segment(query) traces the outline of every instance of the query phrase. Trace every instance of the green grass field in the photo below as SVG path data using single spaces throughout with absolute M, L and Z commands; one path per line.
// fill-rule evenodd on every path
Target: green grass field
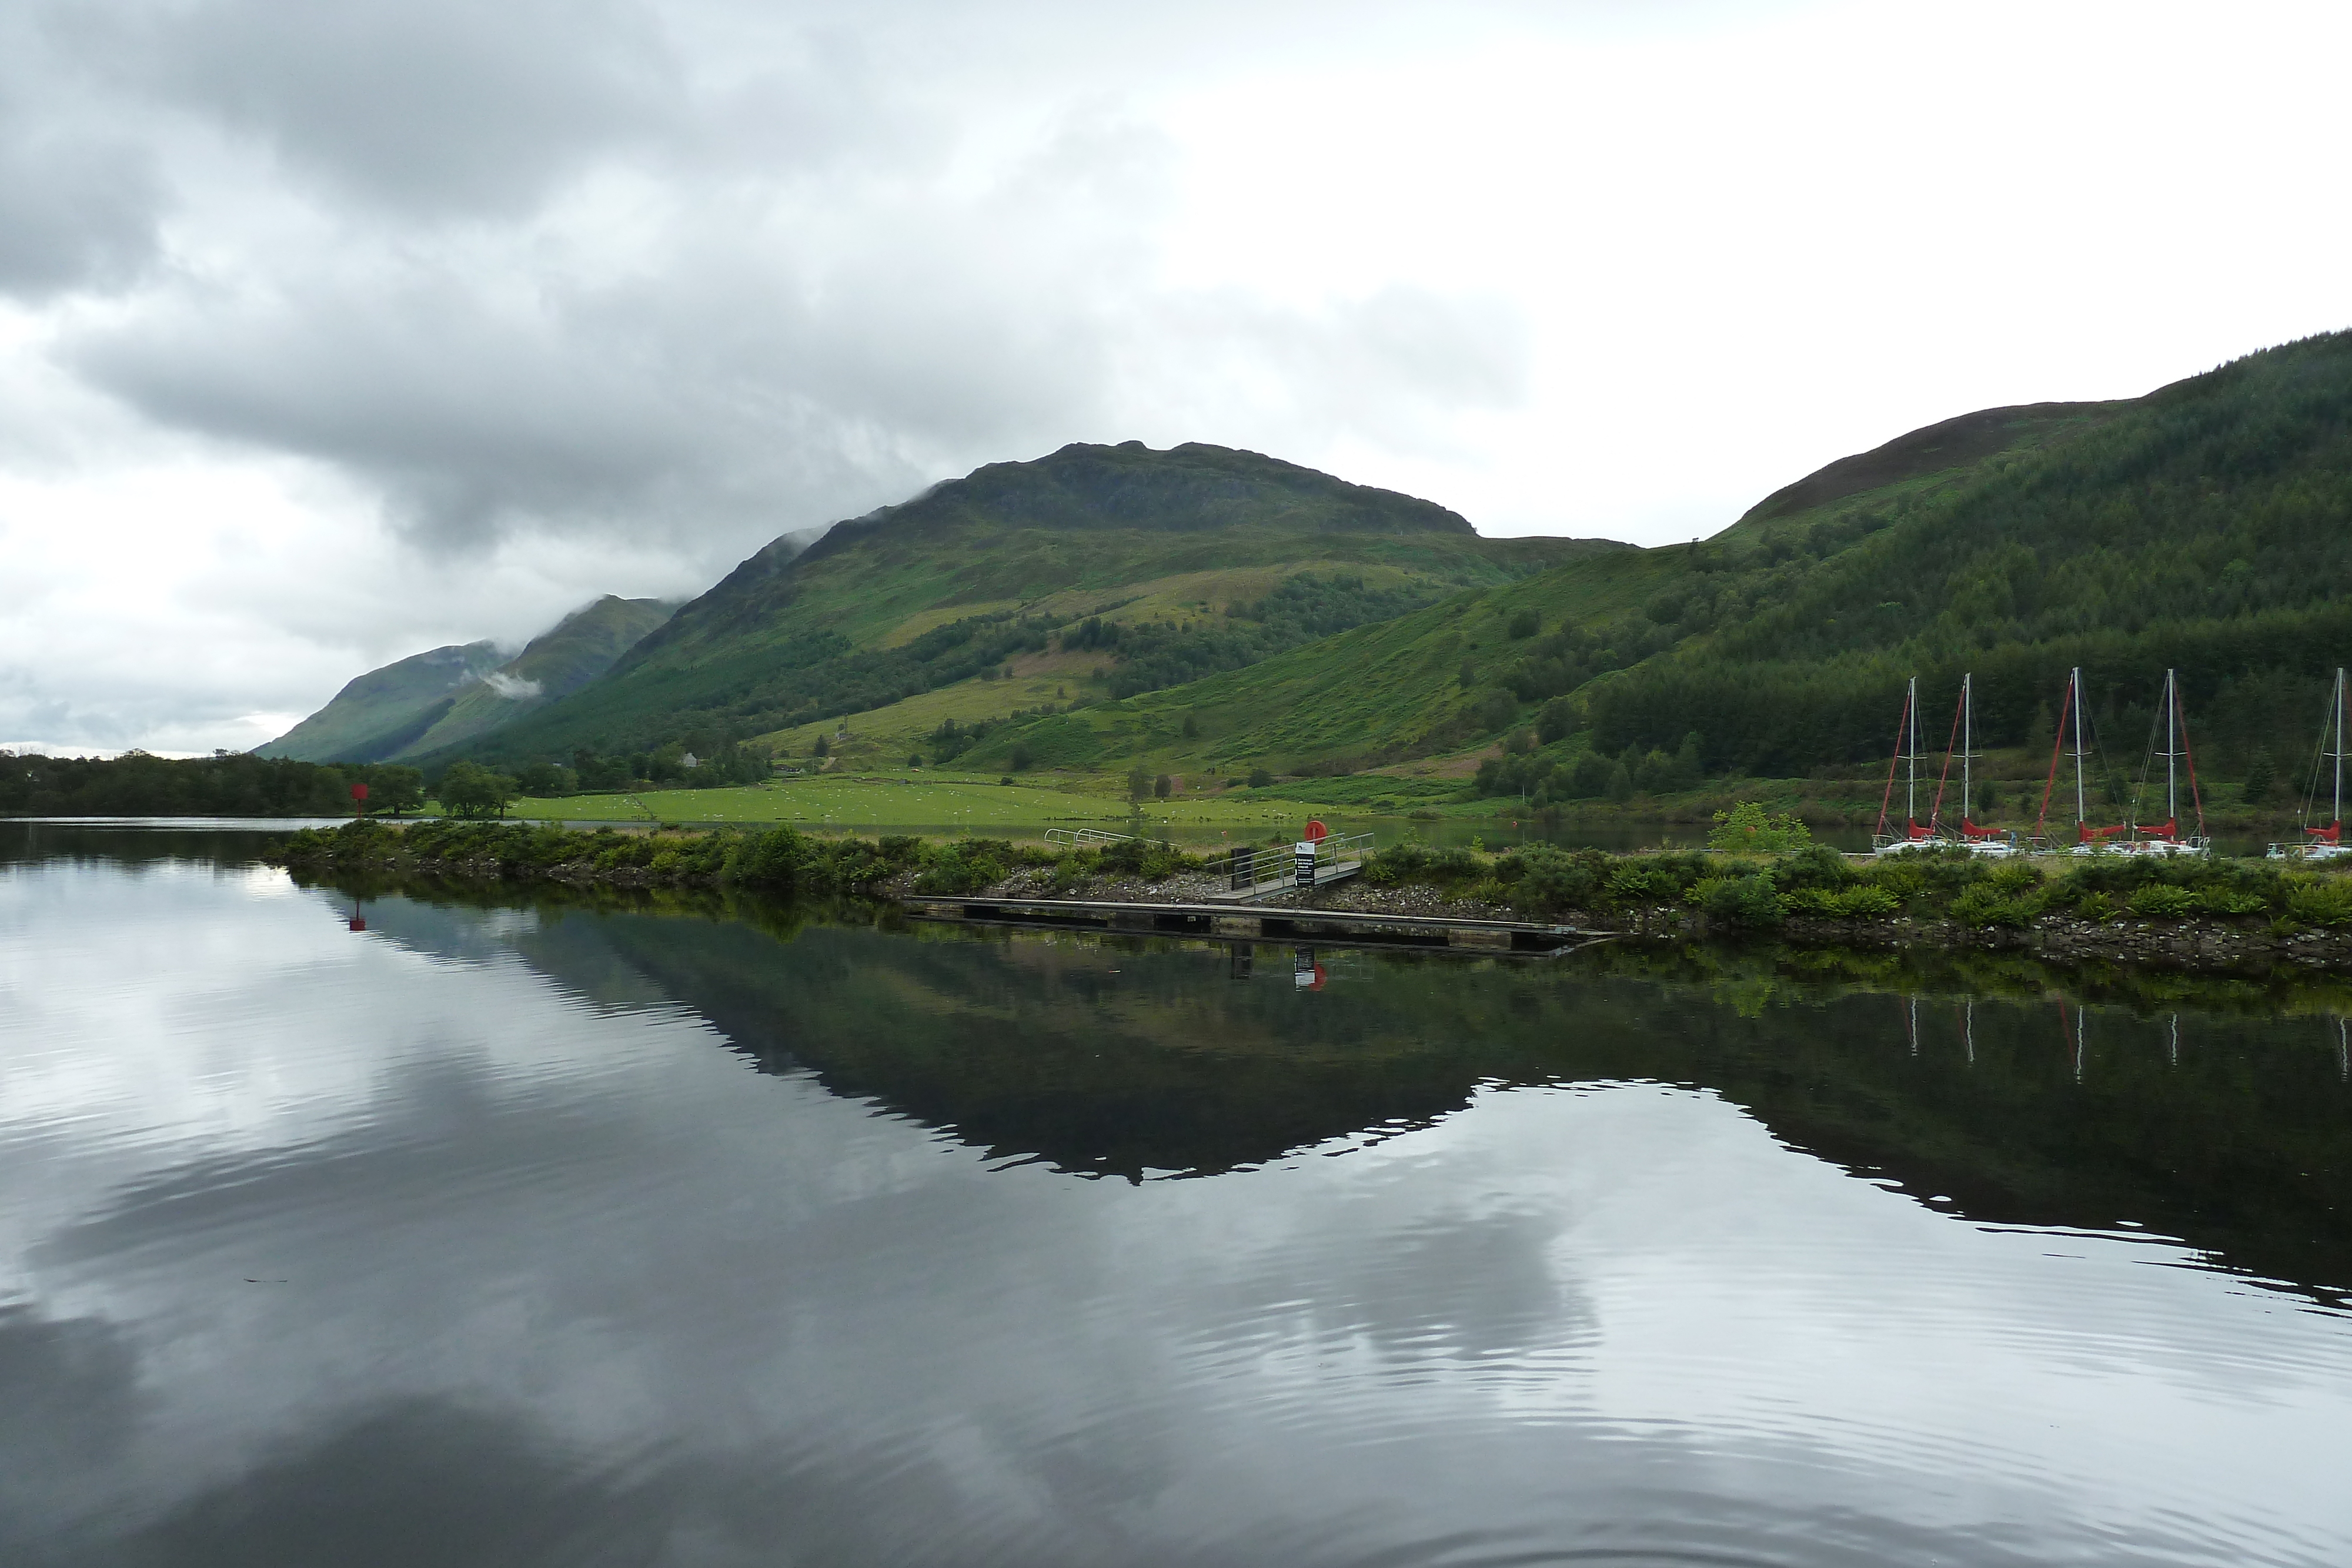
M 1138 813 L 1122 799 L 1027 783 L 1007 786 L 976 777 L 898 770 L 783 779 L 756 787 L 591 795 L 518 800 L 509 814 L 513 818 L 582 822 L 709 824 L 787 823 L 812 830 L 984 830 L 1001 835 L 1034 838 L 1052 827 L 1092 827 L 1123 832 L 1139 817 L 1145 830 L 1248 831 L 1253 836 L 1298 825 L 1318 810 L 1345 816 L 1345 807 L 1320 807 L 1298 800 L 1237 795 L 1154 800 Z

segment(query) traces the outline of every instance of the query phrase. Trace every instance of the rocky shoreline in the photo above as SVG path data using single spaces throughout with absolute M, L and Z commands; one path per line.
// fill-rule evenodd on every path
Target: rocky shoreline
M 1937 894 L 1914 867 L 1909 897 L 1826 862 L 1813 866 L 1710 857 L 1532 851 L 1474 862 L 1412 851 L 1347 882 L 1236 908 L 1286 908 L 1479 922 L 1518 921 L 1607 933 L 1632 943 L 1740 943 L 1766 940 L 1820 949 L 2012 952 L 2057 962 L 2214 972 L 2352 972 L 2352 879 L 2287 877 L 2252 868 L 2210 868 L 2203 890 L 2150 881 L 2108 893 L 2015 884 L 1985 918 L 1971 918 L 1968 897 L 1999 889 L 1971 867 L 1952 867 L 1955 887 Z M 378 883 L 553 884 L 576 889 L 712 888 L 898 902 L 973 897 L 1192 904 L 1221 901 L 1228 887 L 1221 870 L 1160 847 L 1120 854 L 1046 854 L 990 841 L 816 840 L 792 832 L 644 836 L 485 826 L 297 833 L 272 858 L 309 877 Z M 1792 873 L 1843 878 L 1843 893 L 1823 897 Z M 2148 886 L 2170 900 L 2149 915 Z M 1790 895 L 1775 894 L 1773 876 L 1789 876 Z
M 2121 964 L 2195 971 L 2263 971 L 2283 966 L 2352 973 L 2352 929 L 2305 930 L 2281 935 L 2261 925 L 2213 921 L 2087 920 L 2046 915 L 2020 928 L 1908 917 L 1843 920 L 1791 916 L 1769 936 L 1793 946 L 1890 951 L 1917 948 L 2017 952 L 2060 962 Z M 1247 906 L 1492 921 L 1527 918 L 1505 904 L 1455 895 L 1429 883 L 1381 888 L 1353 881 L 1297 896 L 1285 895 Z M 1221 878 L 1199 873 L 1156 882 L 1093 878 L 1074 885 L 1056 885 L 1050 873 L 1026 873 L 974 891 L 972 896 L 1051 898 L 1140 904 L 1199 904 L 1224 892 Z M 1751 941 L 1762 934 L 1725 926 L 1701 912 L 1665 904 L 1624 910 L 1562 911 L 1547 917 L 1555 923 L 1639 942 Z M 895 901 L 921 895 L 910 873 L 877 884 L 871 892 Z

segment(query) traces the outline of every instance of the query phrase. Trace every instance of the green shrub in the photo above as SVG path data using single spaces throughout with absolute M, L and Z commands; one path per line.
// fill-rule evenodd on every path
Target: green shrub
M 2332 926 L 2352 923 L 2352 881 L 2330 878 L 2313 880 L 2291 886 L 2287 895 L 2287 910 L 2295 920 L 2311 925 Z
M 2116 906 L 2114 899 L 2106 892 L 2093 892 L 2079 897 L 2074 905 L 2076 915 L 2083 919 L 2093 921 L 2104 921 L 2113 917 Z
M 1694 857 L 1659 856 L 1615 864 L 1607 880 L 1607 898 L 1621 904 L 1672 902 L 1682 896 L 1684 891 L 1700 880 L 1703 873 Z
M 1785 892 L 1804 889 L 1833 890 L 1846 886 L 1857 880 L 1858 873 L 1837 851 L 1815 842 L 1786 855 L 1770 869 L 1775 884 Z
M 951 894 L 975 892 L 1003 879 L 1018 858 L 1011 843 L 1001 840 L 966 839 L 930 852 L 912 883 L 916 892 Z
M 1631 865 L 1620 865 L 1612 870 L 1607 882 L 1607 892 L 1612 901 L 1622 903 L 1654 902 L 1675 897 L 1680 890 L 1672 878 L 1664 876 L 1649 868 Z
M 2042 873 L 2032 865 L 2011 862 L 1999 866 L 1988 873 L 1985 881 L 1990 887 L 2002 895 L 2012 897 L 2039 889 L 2043 882 Z
M 1902 901 L 1886 888 L 1871 885 L 1862 885 L 1844 890 L 1835 895 L 1842 914 L 1849 918 L 1888 918 L 1899 914 L 1902 908 Z
M 2125 906 L 2131 915 L 2143 918 L 2170 920 L 2185 918 L 2196 910 L 2197 895 L 2186 887 L 2157 883 L 2143 886 L 2129 895 Z
M 1759 802 L 1738 802 L 1728 811 L 1716 811 L 1708 841 L 1710 849 L 1730 852 L 1776 853 L 1803 849 L 1813 842 L 1808 826 L 1792 814 L 1769 815 Z
M 793 828 L 782 827 L 749 836 L 734 846 L 729 867 L 730 877 L 747 885 L 784 889 L 792 888 L 809 854 L 809 841 Z
M 1204 862 L 1183 853 L 1171 845 L 1154 841 L 1131 839 L 1108 846 L 1099 852 L 1097 865 L 1102 873 L 1150 882 L 1163 881 L 1184 871 L 1200 868 Z M 1012 857 L 1008 844 L 1005 858 Z
M 1362 875 L 1366 882 L 1375 886 L 1394 887 L 1422 878 L 1426 872 L 1433 858 L 1432 852 L 1425 845 L 1408 841 L 1381 849 L 1366 862 Z
M 2037 892 L 2017 890 L 2017 879 L 2011 878 L 2006 887 L 1997 875 L 1964 889 L 1949 906 L 1950 917 L 1962 924 L 1978 926 L 2021 927 L 2040 913 L 2042 905 Z
M 1781 907 L 1790 914 L 1843 919 L 1883 919 L 1899 914 L 1903 903 L 1885 889 L 1871 885 L 1859 885 L 1843 889 L 1801 887 L 1780 897 Z
M 1698 901 L 1710 920 L 1738 929 L 1763 929 L 1778 925 L 1782 920 L 1781 904 L 1770 880 L 1759 873 L 1740 876 L 1710 878 L 1698 884 L 1693 891 L 1706 890 Z
M 1868 884 L 1882 889 L 1899 901 L 1906 903 L 1926 891 L 1927 884 L 1927 869 L 1919 855 L 1907 854 L 1899 860 L 1881 860 L 1869 866 L 1863 875 Z
M 1785 914 L 1828 918 L 1837 917 L 1841 901 L 1836 891 L 1815 887 L 1799 887 L 1780 896 Z
M 1391 887 L 1413 883 L 1452 884 L 1484 879 L 1490 873 L 1486 863 L 1470 851 L 1457 847 L 1437 850 L 1409 841 L 1380 851 L 1366 864 L 1364 877 L 1374 885 Z M 1496 868 L 1507 881 L 1522 873 L 1525 867 L 1515 863 L 1507 873 Z
M 2268 900 L 2259 892 L 2223 885 L 2215 885 L 2200 889 L 2194 895 L 2197 909 L 2209 915 L 2227 917 L 2260 914 L 2267 907 Z
M 1499 860 L 1495 867 L 1496 881 L 1504 884 L 1507 900 L 1515 909 L 1530 915 L 1591 906 L 1600 899 L 1610 858 L 1596 850 L 1571 852 L 1550 846 L 1537 846 Z

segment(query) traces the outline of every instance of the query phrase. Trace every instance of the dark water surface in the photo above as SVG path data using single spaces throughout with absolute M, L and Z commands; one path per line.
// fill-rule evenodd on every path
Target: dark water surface
M 2352 1561 L 2352 1117 L 2337 989 L 1783 955 L 1592 950 L 1556 963 L 877 926 L 872 915 L 708 901 L 503 904 L 299 887 L 232 835 L 0 827 L 0 1563 L 42 1565 L 994 1564 L 2314 1563 Z

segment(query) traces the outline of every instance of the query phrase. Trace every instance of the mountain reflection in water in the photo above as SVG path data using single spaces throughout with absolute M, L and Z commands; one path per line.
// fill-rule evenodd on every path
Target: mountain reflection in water
M 2340 1563 L 2349 1558 L 2352 1106 L 2336 988 L 1783 954 L 1599 947 L 1554 963 L 1208 944 L 875 925 L 874 915 L 712 899 L 491 903 L 310 888 L 199 844 L 54 837 L 0 857 L 0 1562 L 38 1563 Z

